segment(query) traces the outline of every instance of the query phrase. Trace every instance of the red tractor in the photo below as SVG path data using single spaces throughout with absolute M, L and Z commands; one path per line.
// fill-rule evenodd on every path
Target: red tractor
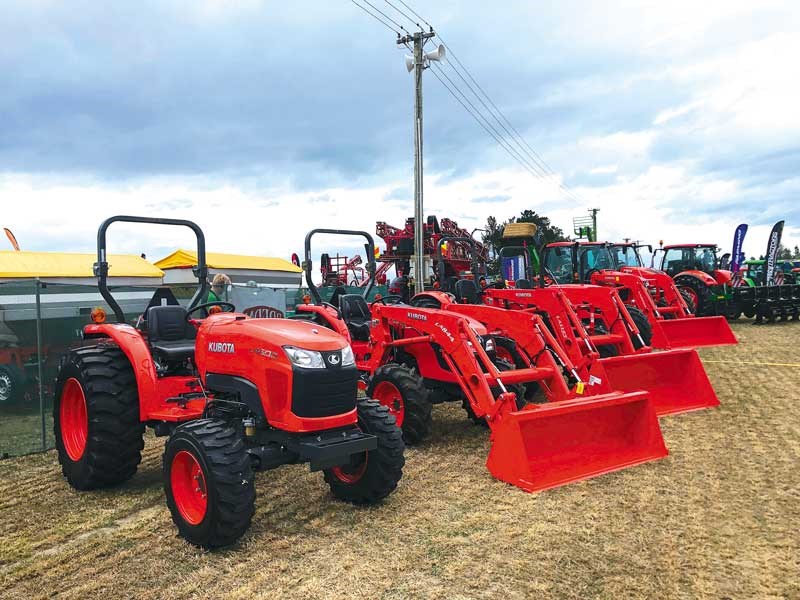
M 558 242 L 546 245 L 542 259 L 543 266 L 556 283 L 568 286 L 577 282 L 610 287 L 617 291 L 647 344 L 657 348 L 690 348 L 734 344 L 738 343 L 724 317 L 695 318 L 676 286 L 668 282 L 668 278 L 657 272 L 647 273 L 639 268 L 629 268 L 615 259 L 611 251 L 614 245 L 597 242 Z
M 368 394 L 393 411 L 408 443 L 417 443 L 429 434 L 432 402 L 461 401 L 474 421 L 487 423 L 492 432 L 492 447 L 486 464 L 494 476 L 529 491 L 545 489 L 666 456 L 666 452 L 651 399 L 645 391 L 618 392 L 609 385 L 606 377 L 582 377 L 536 315 L 519 315 L 497 308 L 482 306 L 480 318 L 447 310 L 399 303 L 397 297 L 383 298 L 368 305 L 364 295 L 345 294 L 323 303 L 311 277 L 311 238 L 317 233 L 364 236 L 370 250 L 374 241 L 366 232 L 315 229 L 306 236 L 304 270 L 314 303 L 297 306 L 295 315 L 349 336 Z M 498 358 L 498 347 L 506 348 L 514 363 Z M 373 272 L 374 264 L 369 264 L 366 271 Z
M 357 401 L 358 374 L 350 344 L 340 335 L 312 324 L 282 319 L 250 319 L 226 302 L 205 302 L 208 290 L 204 235 L 199 227 L 188 220 L 117 216 L 102 222 L 98 234 L 98 258 L 95 267 L 99 290 L 118 321 L 106 324 L 104 311 L 97 309 L 83 332 L 83 343 L 64 356 L 57 380 L 54 407 L 56 445 L 64 476 L 75 489 L 84 490 L 115 485 L 132 478 L 140 461 L 145 427 L 151 427 L 157 436 L 168 436 L 162 463 L 167 504 L 180 534 L 190 542 L 209 549 L 232 544 L 246 532 L 254 512 L 255 472 L 287 464 L 308 462 L 312 471 L 322 470 L 333 496 L 358 504 L 373 504 L 393 492 L 401 476 L 405 453 L 401 432 L 389 410 L 372 400 Z M 186 309 L 166 290 L 159 290 L 147 308 L 141 327 L 130 326 L 107 285 L 106 230 L 115 222 L 149 223 L 190 227 L 196 235 L 198 248 L 198 289 Z
M 690 296 L 696 308 L 696 315 L 720 315 L 727 316 L 736 310 L 732 299 L 733 275 L 730 270 L 723 268 L 717 255 L 718 249 L 715 244 L 684 244 L 659 247 L 656 253 L 661 256 L 653 255 L 653 264 L 673 279 L 676 286 Z

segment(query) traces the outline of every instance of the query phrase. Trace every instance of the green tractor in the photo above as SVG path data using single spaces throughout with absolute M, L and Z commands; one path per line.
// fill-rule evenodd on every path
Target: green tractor
M 779 261 L 776 265 L 776 277 L 770 282 L 766 282 L 766 261 L 752 259 L 746 261 L 732 281 L 734 299 L 733 304 L 736 308 L 729 317 L 737 318 L 742 314 L 749 318 L 756 317 L 756 322 L 772 322 L 779 318 L 786 320 L 790 318 L 797 319 L 800 315 L 800 268 L 796 267 L 792 261 Z

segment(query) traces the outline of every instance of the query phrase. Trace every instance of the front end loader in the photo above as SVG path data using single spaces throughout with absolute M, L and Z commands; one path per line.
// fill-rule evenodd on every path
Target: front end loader
M 597 242 L 586 243 L 568 242 L 557 242 L 546 246 L 542 260 L 544 265 L 560 284 L 569 285 L 576 281 L 615 289 L 633 317 L 643 316 L 651 333 L 650 345 L 659 349 L 686 348 L 736 344 L 737 340 L 724 317 L 694 317 L 688 309 L 688 304 L 674 285 L 667 285 L 659 275 L 651 276 L 638 270 L 625 271 L 613 258 L 609 244 Z M 658 306 L 656 299 L 668 305 Z M 659 281 L 662 290 L 659 294 Z
M 545 329 L 538 315 L 526 315 L 530 328 L 519 328 L 516 339 L 511 340 L 490 330 L 478 319 L 451 311 L 394 303 L 398 298 L 385 298 L 368 305 L 362 296 L 342 295 L 336 304 L 320 304 L 311 279 L 310 240 L 317 233 L 357 235 L 367 239 L 367 256 L 371 256 L 372 238 L 364 232 L 333 230 L 314 230 L 307 235 L 304 267 L 308 286 L 317 303 L 298 306 L 295 315 L 335 330 L 349 332 L 359 368 L 367 384 L 367 393 L 395 413 L 408 443 L 419 443 L 429 431 L 431 401 L 461 400 L 474 420 L 486 423 L 491 431 L 492 446 L 486 463 L 492 475 L 527 491 L 543 490 L 664 457 L 667 453 L 652 401 L 646 391 L 621 392 L 612 389 L 604 376 L 584 380 Z M 513 345 L 514 364 L 498 357 L 498 346 Z M 485 307 L 504 320 L 519 318 L 507 311 Z

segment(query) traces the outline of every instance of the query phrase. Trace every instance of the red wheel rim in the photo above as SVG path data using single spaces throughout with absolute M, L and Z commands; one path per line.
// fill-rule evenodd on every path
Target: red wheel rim
M 67 454 L 72 461 L 80 460 L 85 451 L 88 434 L 88 420 L 85 396 L 80 382 L 74 378 L 70 378 L 65 382 L 61 395 L 59 409 L 59 418 L 61 439 Z
M 362 477 L 366 471 L 368 459 L 368 452 L 363 452 L 358 459 L 357 464 L 332 468 L 332 472 L 341 482 L 348 484 L 353 484 L 358 482 Z
M 495 349 L 495 353 L 497 358 L 501 360 L 505 361 L 513 365 L 514 364 L 514 360 L 513 356 L 510 351 L 506 348 L 502 346 L 497 345 Z
M 401 428 L 404 417 L 404 404 L 402 396 L 398 388 L 392 383 L 388 381 L 383 381 L 378 384 L 373 391 L 372 398 L 388 408 L 391 414 L 395 416 L 397 426 Z
M 192 453 L 182 449 L 173 456 L 170 474 L 170 481 L 173 498 L 176 506 L 183 519 L 193 526 L 201 523 L 206 515 L 208 502 L 206 481 L 201 465 Z

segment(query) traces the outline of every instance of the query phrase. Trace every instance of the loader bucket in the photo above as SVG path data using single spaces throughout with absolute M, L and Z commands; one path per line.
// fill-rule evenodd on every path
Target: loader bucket
M 664 457 L 668 454 L 653 406 L 646 393 L 638 392 L 625 394 L 615 392 L 596 396 L 566 400 L 540 405 L 529 405 L 527 409 L 501 415 L 490 423 L 492 444 L 487 461 L 487 466 L 493 476 L 529 492 L 540 491 L 608 473 Z
M 663 331 L 666 343 L 656 345 L 655 340 L 655 327 L 654 330 L 654 346 L 668 348 L 691 348 L 711 346 L 734 345 L 738 342 L 726 319 L 721 316 L 711 316 L 664 320 L 657 321 Z
M 656 414 L 661 416 L 719 406 L 719 401 L 705 371 L 704 367 L 696 351 L 691 349 L 683 349 L 645 354 L 630 355 L 605 358 L 600 361 L 605 371 L 608 382 L 612 389 L 625 392 L 637 390 L 646 390 L 651 398 Z M 694 319 L 686 319 L 689 323 Z

